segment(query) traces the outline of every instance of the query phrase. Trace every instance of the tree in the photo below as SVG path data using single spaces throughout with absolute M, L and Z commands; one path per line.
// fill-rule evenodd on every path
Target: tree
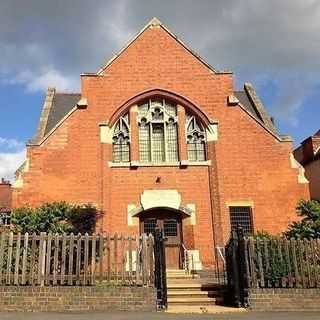
M 14 230 L 23 233 L 38 233 L 42 232 L 61 233 L 86 233 L 86 232 L 90 233 L 94 232 L 97 215 L 97 210 L 92 205 L 88 204 L 82 206 L 78 205 L 72 205 L 65 202 L 55 202 L 51 203 L 46 203 L 37 208 L 23 207 L 14 210 L 11 216 L 11 222 Z
M 320 202 L 313 200 L 300 200 L 297 207 L 298 215 L 304 218 L 300 221 L 291 223 L 288 230 L 285 234 L 286 237 L 299 239 L 300 238 L 305 238 L 309 239 L 320 238 Z

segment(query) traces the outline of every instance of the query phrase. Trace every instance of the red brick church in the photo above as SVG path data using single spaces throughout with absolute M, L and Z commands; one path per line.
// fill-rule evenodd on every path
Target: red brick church
M 37 133 L 27 144 L 27 159 L 17 171 L 13 194 L 13 206 L 17 207 L 26 204 L 33 206 L 46 202 L 64 200 L 73 203 L 92 203 L 103 213 L 96 232 L 135 234 L 152 231 L 157 226 L 161 227 L 167 237 L 167 262 L 170 267 L 176 268 L 181 266 L 181 247 L 186 248 L 193 256 L 196 270 L 204 268 L 214 263 L 215 246 L 223 245 L 228 238 L 231 227 L 239 224 L 248 232 L 263 230 L 273 233 L 282 232 L 292 220 L 297 219 L 295 212 L 296 203 L 301 198 L 309 198 L 308 182 L 305 178 L 303 169 L 292 156 L 292 139 L 288 136 L 280 135 L 252 86 L 246 83 L 241 91 L 235 91 L 233 72 L 218 71 L 200 57 L 156 19 L 152 19 L 128 45 L 96 72 L 81 74 L 81 93 L 60 93 L 53 88 L 48 89 Z

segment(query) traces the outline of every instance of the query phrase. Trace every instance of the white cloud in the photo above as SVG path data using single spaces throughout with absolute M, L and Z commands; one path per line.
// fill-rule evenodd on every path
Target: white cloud
M 26 152 L 25 149 L 19 151 L 10 153 L 1 153 L 0 151 L 0 178 L 2 177 L 11 181 L 13 181 L 14 177 L 14 173 L 24 161 L 26 156 Z
M 280 93 L 273 108 L 278 116 L 289 122 L 295 122 L 297 113 L 310 90 L 303 85 L 306 90 L 298 88 L 291 96 L 284 75 L 294 71 L 300 75 L 301 83 L 307 78 L 314 77 L 308 84 L 312 91 L 318 83 L 318 75 L 320 68 L 320 0 L 268 0 L 231 0 L 227 1 L 209 0 L 196 1 L 192 0 L 140 0 L 94 1 L 94 7 L 90 1 L 77 0 L 77 6 L 71 1 L 48 1 L 30 0 L 24 3 L 18 0 L 0 1 L 0 18 L 1 22 L 0 41 L 1 58 L 0 63 L 0 77 L 4 76 L 10 82 L 23 84 L 27 90 L 32 92 L 45 89 L 49 86 L 56 86 L 58 90 L 78 90 L 80 73 L 96 71 L 100 66 L 129 41 L 132 36 L 151 18 L 156 15 L 175 33 L 217 69 L 233 70 L 243 81 L 254 81 L 262 74 L 272 79 L 277 76 Z M 257 78 L 249 78 L 251 72 L 256 73 Z
M 12 84 L 20 84 L 25 85 L 25 87 L 28 92 L 45 91 L 49 87 L 57 87 L 59 91 L 79 91 L 79 80 L 77 81 L 70 77 L 64 76 L 54 69 L 50 69 L 48 70 L 36 73 L 26 70 L 20 72 L 11 79 L 3 80 L 7 83 Z
M 0 137 L 0 150 L 1 148 L 10 149 L 19 149 L 23 148 L 25 144 L 22 142 L 15 139 L 10 138 L 6 138 Z

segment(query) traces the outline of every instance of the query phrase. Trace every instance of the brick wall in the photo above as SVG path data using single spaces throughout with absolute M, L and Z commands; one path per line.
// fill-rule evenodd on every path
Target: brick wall
M 2 209 L 9 210 L 11 209 L 12 194 L 12 190 L 11 185 L 9 182 L 2 178 L 0 181 L 0 213 Z
M 320 157 L 319 155 L 316 159 L 311 162 L 307 163 L 304 167 L 305 169 L 305 174 L 310 184 L 310 194 L 311 198 L 320 201 Z
M 156 304 L 155 291 L 153 288 L 137 287 L 58 287 L 0 286 L 0 311 L 35 312 L 58 311 L 56 312 L 77 311 L 105 311 L 110 310 L 133 311 L 156 311 Z
M 250 289 L 249 294 L 249 305 L 250 309 L 257 311 L 320 311 L 320 288 L 312 289 L 278 288 L 276 289 Z

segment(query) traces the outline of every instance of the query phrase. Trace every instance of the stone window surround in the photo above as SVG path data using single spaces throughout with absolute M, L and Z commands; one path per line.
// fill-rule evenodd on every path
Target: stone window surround
M 198 166 L 211 166 L 211 160 L 195 162 L 193 161 L 183 160 L 185 161 L 169 162 L 158 163 L 146 162 L 135 161 L 127 162 L 118 162 L 120 163 L 109 161 L 108 164 L 110 168 L 119 168 L 130 167 L 134 168 L 139 167 L 177 167 Z
M 199 161 L 188 161 L 187 153 L 186 129 L 185 125 L 178 125 L 178 139 L 179 161 L 175 162 L 141 162 L 139 159 L 139 154 L 134 155 L 134 154 L 130 152 L 130 162 L 118 162 L 108 161 L 109 167 L 115 168 L 118 167 L 137 167 L 170 166 L 176 167 L 195 166 L 211 166 L 211 160 Z M 138 128 L 131 128 L 137 124 L 138 112 L 137 104 L 133 104 L 129 109 L 130 117 L 133 121 L 130 121 L 130 131 L 131 139 L 130 147 L 132 148 L 132 143 L 138 143 L 138 137 L 139 136 L 134 136 Z M 104 144 L 112 144 L 112 136 L 115 123 L 111 128 L 106 122 L 99 124 L 100 130 L 100 142 Z M 211 123 L 203 125 L 206 127 L 206 139 L 208 143 L 218 140 L 218 121 L 210 121 Z M 179 123 L 185 123 L 186 111 L 186 107 L 179 104 L 177 104 Z M 133 139 L 137 141 L 133 142 Z

